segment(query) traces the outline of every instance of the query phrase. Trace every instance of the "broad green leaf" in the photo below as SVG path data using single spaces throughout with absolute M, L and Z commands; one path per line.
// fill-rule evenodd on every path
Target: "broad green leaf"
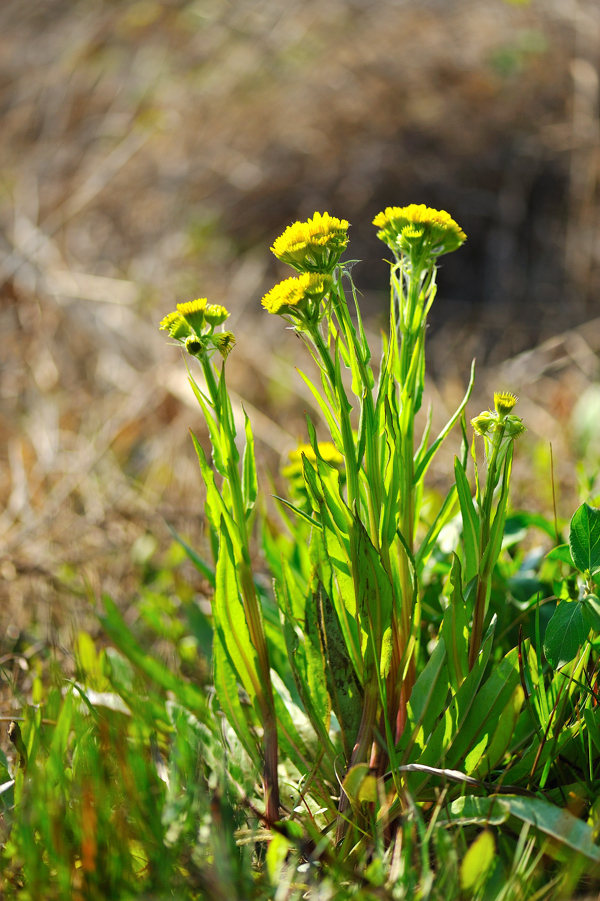
M 582 504 L 573 516 L 571 521 L 569 539 L 569 544 L 575 566 L 583 573 L 589 573 L 593 575 L 600 572 L 600 509 L 592 507 L 587 504 Z
M 355 743 L 362 715 L 363 693 L 347 649 L 336 611 L 323 586 L 318 584 L 317 605 L 321 637 L 327 661 L 326 675 L 329 694 L 340 726 L 346 759 L 349 760 Z
M 582 603 L 578 601 L 563 601 L 559 602 L 547 626 L 544 642 L 544 652 L 547 659 L 553 669 L 558 669 L 573 660 L 588 636 L 590 626 L 584 614 L 584 609 Z
M 509 804 L 500 796 L 488 797 L 479 797 L 467 795 L 456 799 L 440 812 L 438 823 L 442 824 L 469 825 L 473 824 L 488 825 L 500 825 L 506 821 L 510 814 Z
M 600 632 L 600 599 L 594 594 L 585 596 L 582 602 L 584 606 L 584 614 L 587 621 L 591 628 L 596 632 Z
M 534 798 L 506 795 L 501 800 L 508 803 L 511 814 L 524 822 L 528 823 L 565 846 L 583 855 L 596 863 L 600 863 L 600 848 L 594 843 L 594 834 L 592 828 L 582 820 L 577 818 L 567 811 L 538 798 Z
M 481 887 L 494 862 L 496 852 L 494 836 L 490 830 L 486 828 L 475 840 L 468 849 L 461 863 L 460 870 L 460 880 L 461 888 L 466 891 L 475 891 Z
M 467 584 L 479 571 L 479 520 L 472 500 L 471 491 L 465 472 L 459 459 L 455 457 L 454 471 L 463 525 L 463 540 L 465 551 L 465 568 L 464 579 Z
M 575 568 L 575 565 L 572 557 L 570 548 L 568 544 L 562 544 L 553 548 L 546 556 L 547 559 L 552 560 L 556 560 L 567 564 Z

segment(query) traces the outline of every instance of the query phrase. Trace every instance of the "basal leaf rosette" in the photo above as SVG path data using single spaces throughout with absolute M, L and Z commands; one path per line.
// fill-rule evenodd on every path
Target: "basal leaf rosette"
M 458 249 L 466 239 L 466 234 L 447 212 L 433 209 L 423 205 L 412 204 L 405 207 L 388 207 L 374 218 L 373 224 L 379 228 L 377 236 L 397 255 L 399 251 L 408 255 L 412 258 L 435 258 Z
M 332 217 L 326 212 L 322 214 L 316 212 L 305 222 L 296 222 L 289 226 L 280 237 L 276 239 L 271 249 L 277 258 L 291 266 L 299 272 L 332 273 L 348 243 L 347 231 L 349 227 L 348 221 Z
M 235 344 L 235 338 L 231 332 L 225 332 L 215 333 L 215 328 L 223 323 L 230 315 L 226 308 L 217 304 L 208 304 L 206 297 L 179 304 L 176 310 L 168 314 L 161 322 L 159 328 L 168 332 L 170 336 L 183 346 L 190 355 L 200 357 L 218 351 L 225 359 Z
M 319 273 L 306 272 L 298 277 L 291 277 L 283 281 L 270 290 L 262 299 L 262 306 L 270 313 L 290 318 L 298 328 L 311 326 L 317 323 L 321 317 L 321 301 L 330 292 L 333 281 L 330 275 Z

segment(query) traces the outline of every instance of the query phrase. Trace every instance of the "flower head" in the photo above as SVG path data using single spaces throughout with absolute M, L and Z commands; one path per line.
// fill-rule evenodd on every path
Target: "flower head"
M 348 243 L 347 231 L 349 227 L 349 222 L 331 216 L 326 212 L 322 214 L 315 212 L 314 216 L 305 222 L 296 222 L 289 226 L 280 237 L 276 239 L 271 249 L 275 256 L 282 261 L 287 263 L 300 272 L 315 272 L 328 273 L 332 272 Z
M 311 444 L 300 444 L 297 448 L 289 452 L 289 463 L 281 469 L 281 473 L 288 481 L 293 495 L 296 501 L 302 501 L 307 510 L 310 506 L 308 493 L 304 482 L 303 465 L 303 457 L 307 458 L 309 462 L 315 464 L 317 457 Z M 344 458 L 332 442 L 319 442 L 318 447 L 320 456 L 324 461 L 337 469 L 340 475 L 340 482 L 344 482 L 346 478 L 345 463 Z
M 388 207 L 376 216 L 372 223 L 380 229 L 377 236 L 395 252 L 399 249 L 406 253 L 436 257 L 454 250 L 461 246 L 466 239 L 465 233 L 447 212 L 433 209 L 423 205 L 412 204 L 405 207 Z
M 181 303 L 177 305 L 177 310 L 197 334 L 200 335 L 205 324 L 205 319 L 204 314 L 207 303 L 207 298 L 200 298 L 189 302 Z
M 494 403 L 496 411 L 501 418 L 505 417 L 513 408 L 519 399 L 511 392 L 504 392 L 500 393 L 496 392 L 494 395 Z
M 332 277 L 325 274 L 307 272 L 297 277 L 290 277 L 272 288 L 262 299 L 262 305 L 270 313 L 281 315 L 288 315 L 300 322 L 313 322 L 318 320 L 321 300 L 332 288 Z
M 176 312 L 169 313 L 161 322 L 159 328 L 162 330 L 166 330 L 169 332 L 170 336 L 178 340 L 184 340 L 191 332 L 190 326 L 180 313 L 175 311 Z

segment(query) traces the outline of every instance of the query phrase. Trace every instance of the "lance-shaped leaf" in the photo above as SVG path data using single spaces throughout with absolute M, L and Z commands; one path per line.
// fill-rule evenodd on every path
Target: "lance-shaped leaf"
M 258 484 L 256 466 L 254 440 L 251 425 L 249 418 L 244 409 L 245 431 L 245 437 L 246 441 L 243 459 L 243 472 L 242 485 L 244 501 L 247 515 L 253 510 L 257 496 L 258 490 Z
M 479 519 L 472 500 L 471 491 L 464 469 L 460 460 L 456 456 L 454 470 L 463 526 L 463 539 L 465 554 L 465 571 L 464 578 L 467 583 L 476 575 L 479 569 L 479 540 L 480 530 Z
M 213 676 L 216 694 L 221 709 L 229 724 L 233 729 L 241 744 L 258 770 L 262 767 L 261 758 L 254 734 L 251 729 L 247 712 L 242 705 L 239 694 L 237 676 L 223 642 L 222 635 L 216 631 L 213 644 L 214 662 Z
M 506 450 L 502 476 L 502 487 L 490 533 L 489 540 L 482 556 L 479 569 L 480 574 L 484 579 L 489 577 L 498 559 L 502 546 L 507 509 L 514 442 L 510 442 Z
M 383 679 L 387 674 L 391 658 L 391 621 L 393 602 L 393 590 L 389 579 L 382 565 L 379 555 L 361 522 L 356 517 L 352 529 L 351 541 L 357 608 L 362 634 L 362 648 L 365 665 L 365 681 L 368 677 L 367 670 L 373 672 L 373 666 L 378 667 Z
M 258 715 L 261 716 L 261 706 L 263 702 L 263 689 L 261 685 L 258 656 L 252 644 L 245 611 L 239 592 L 233 548 L 224 520 L 221 520 L 221 539 L 216 574 L 216 584 L 213 602 L 213 610 L 215 629 L 232 667 Z
M 349 760 L 356 741 L 362 715 L 363 693 L 350 657 L 333 603 L 319 582 L 317 589 L 316 599 L 321 637 L 327 661 L 326 677 L 328 689 L 334 710 L 340 726 L 346 759 Z
M 449 580 L 449 604 L 444 613 L 441 633 L 445 643 L 447 654 L 447 666 L 453 692 L 456 693 L 462 684 L 468 673 L 469 616 L 462 592 L 462 581 L 460 560 L 455 553 Z

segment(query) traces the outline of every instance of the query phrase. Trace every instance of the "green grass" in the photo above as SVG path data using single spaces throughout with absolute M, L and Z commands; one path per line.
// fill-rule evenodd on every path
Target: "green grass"
M 600 715 L 598 681 L 600 510 L 583 502 L 568 524 L 509 508 L 512 460 L 523 428 L 510 393 L 495 394 L 494 407 L 467 423 L 464 410 L 473 386 L 473 371 L 462 403 L 437 437 L 415 434 L 424 388 L 426 317 L 435 298 L 437 257 L 460 247 L 465 235 L 447 214 L 416 206 L 389 209 L 375 219 L 391 257 L 390 325 L 379 367 L 372 362 L 349 265 L 338 262 L 347 244 L 347 223 L 325 216 L 293 225 L 274 245 L 274 252 L 301 274 L 269 291 L 263 305 L 293 326 L 317 364 L 318 379 L 302 375 L 322 411 L 322 422 L 307 421 L 307 438 L 282 472 L 283 496 L 268 500 L 258 482 L 251 422 L 237 435 L 226 383 L 226 361 L 236 339 L 222 328 L 228 311 L 200 300 L 180 306 L 161 326 L 201 365 L 189 380 L 209 427 L 211 459 L 194 436 L 205 493 L 206 530 L 213 559 L 205 559 L 178 536 L 168 557 L 144 559 L 136 628 L 129 626 L 108 596 L 100 618 L 107 646 L 99 652 L 86 632 L 75 640 L 76 678 L 69 681 L 55 669 L 36 681 L 17 725 L 11 726 L 12 760 L 0 760 L 4 834 L 2 884 L 6 898 L 346 899 L 552 899 L 600 888 L 599 811 Z M 445 499 L 435 499 L 425 480 L 431 461 L 446 441 L 455 441 L 454 479 Z M 197 567 L 212 600 L 209 614 L 182 583 L 181 565 L 186 558 Z

